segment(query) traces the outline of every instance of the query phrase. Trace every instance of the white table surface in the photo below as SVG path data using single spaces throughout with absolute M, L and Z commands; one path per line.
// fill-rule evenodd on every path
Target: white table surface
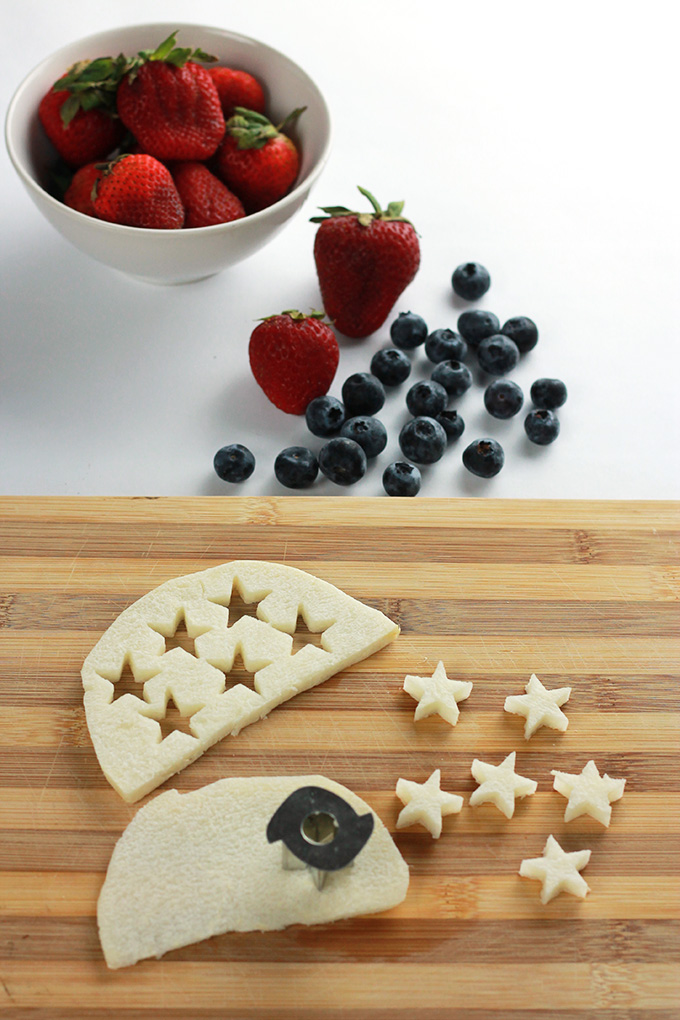
M 315 78 L 327 97 L 334 121 L 333 153 L 306 206 L 271 245 L 234 269 L 199 283 L 169 288 L 143 284 L 87 259 L 42 219 L 17 179 L 5 151 L 0 158 L 2 333 L 0 352 L 0 493 L 48 495 L 291 495 L 273 478 L 273 457 L 287 444 L 321 445 L 298 418 L 279 412 L 261 393 L 248 370 L 247 343 L 258 318 L 293 306 L 306 310 L 320 305 L 312 252 L 316 206 L 361 202 L 356 184 L 370 188 L 383 203 L 401 198 L 421 237 L 422 268 L 393 311 L 418 311 L 432 328 L 454 327 L 463 305 L 454 298 L 449 279 L 456 264 L 475 259 L 490 268 L 493 287 L 479 305 L 505 318 L 526 313 L 539 324 L 540 342 L 511 376 L 525 389 L 539 376 L 558 376 L 570 389 L 558 441 L 543 449 L 526 441 L 521 415 L 504 423 L 486 414 L 478 384 L 457 404 L 468 426 L 460 442 L 423 475 L 422 495 L 623 499 L 680 497 L 680 229 L 677 150 L 678 65 L 671 3 L 648 1 L 643 8 L 612 2 L 373 0 L 251 0 L 245 5 L 206 0 L 120 0 L 103 4 L 73 0 L 66 4 L 24 0 L 0 5 L 3 56 L 0 84 L 3 111 L 20 80 L 50 52 L 76 38 L 124 23 L 177 20 L 224 27 L 256 37 L 289 54 Z M 323 479 L 307 492 L 313 495 L 380 496 L 382 469 L 399 456 L 397 430 L 406 419 L 405 386 L 390 394 L 381 416 L 390 431 L 390 444 L 360 484 L 345 490 Z M 462 468 L 461 451 L 472 438 L 497 437 L 506 448 L 506 466 L 494 480 L 479 480 Z M 249 445 L 258 460 L 255 474 L 241 487 L 220 482 L 211 467 L 215 450 L 231 441 Z M 363 342 L 341 339 L 340 369 L 330 392 L 339 396 L 342 382 L 351 372 L 367 370 L 372 354 L 390 341 L 387 326 Z M 414 360 L 413 382 L 431 369 L 421 350 Z

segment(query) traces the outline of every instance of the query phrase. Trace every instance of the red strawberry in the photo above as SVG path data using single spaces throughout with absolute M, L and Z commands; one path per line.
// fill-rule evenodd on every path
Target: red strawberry
M 105 95 L 98 93 L 96 88 L 84 84 L 76 91 L 70 90 L 77 87 L 79 69 L 92 65 L 77 65 L 61 78 L 43 98 L 39 104 L 38 113 L 43 129 L 59 154 L 70 167 L 78 168 L 90 162 L 105 159 L 120 143 L 124 133 L 123 125 L 116 115 L 111 101 L 107 103 Z
M 282 124 L 276 127 L 263 115 L 239 106 L 234 116 L 227 121 L 225 138 L 217 152 L 217 172 L 226 185 L 240 197 L 247 211 L 251 213 L 268 207 L 285 195 L 296 179 L 299 168 L 299 155 L 295 145 L 282 129 L 291 125 L 302 114 L 304 107 L 293 111 Z
M 168 169 L 154 157 L 147 155 L 125 154 L 106 166 L 100 180 L 97 185 L 93 202 L 96 214 L 101 219 L 120 224 L 157 229 L 177 229 L 182 227 L 184 219 L 184 209 L 171 175 Z
M 417 234 L 412 224 L 401 216 L 404 202 L 390 203 L 383 212 L 374 197 L 363 188 L 358 188 L 372 203 L 374 213 L 355 213 L 343 207 L 323 207 L 327 217 L 316 217 L 311 220 L 321 224 L 315 237 L 314 256 L 325 311 L 338 330 L 347 337 L 362 338 L 374 332 L 383 324 L 401 293 L 416 275 L 420 262 L 420 250 Z
M 103 173 L 103 165 L 96 163 L 89 163 L 77 170 L 64 194 L 64 203 L 71 208 L 86 215 L 96 217 L 92 195 L 96 184 L 100 179 Z
M 327 393 L 335 375 L 339 360 L 339 350 L 337 340 L 331 328 L 323 321 L 324 312 L 317 312 L 307 315 L 295 310 L 289 310 L 263 320 L 252 333 L 249 345 L 249 360 L 254 377 L 268 398 L 280 409 L 291 414 L 303 414 L 312 399 Z
M 217 89 L 225 119 L 232 116 L 236 107 L 243 107 L 264 114 L 265 106 L 265 97 L 263 88 L 259 81 L 246 71 L 220 66 L 207 69 Z
M 192 161 L 175 164 L 171 170 L 174 182 L 185 210 L 185 219 L 184 226 L 188 228 L 199 227 L 228 222 L 244 217 L 245 211 L 241 202 L 203 163 Z
M 117 109 L 123 123 L 132 133 L 145 152 L 161 160 L 204 160 L 214 154 L 224 134 L 225 124 L 217 90 L 207 70 L 189 59 L 214 60 L 203 51 L 174 47 L 175 32 L 154 51 L 142 51 L 131 63 L 131 68 L 121 81 L 117 93 Z

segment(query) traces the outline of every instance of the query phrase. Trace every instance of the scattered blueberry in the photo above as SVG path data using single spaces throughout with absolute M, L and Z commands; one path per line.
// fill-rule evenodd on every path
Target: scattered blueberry
M 277 479 L 284 486 L 294 489 L 309 488 L 317 478 L 319 466 L 317 459 L 311 450 L 302 446 L 291 446 L 283 450 L 277 455 L 274 465 L 274 472 Z
M 396 461 L 387 466 L 383 474 L 383 486 L 388 496 L 416 496 L 420 489 L 421 483 L 421 473 L 415 465 L 402 461 Z
M 476 440 L 467 447 L 463 453 L 463 464 L 470 472 L 480 477 L 487 478 L 495 476 L 503 466 L 505 458 L 503 449 L 497 441 L 489 438 Z
M 464 394 L 472 384 L 472 375 L 469 368 L 463 362 L 450 360 L 441 362 L 435 366 L 431 376 L 432 380 L 442 385 L 448 394 L 453 397 L 458 397 Z
M 387 444 L 387 432 L 382 422 L 373 416 L 356 416 L 345 421 L 340 432 L 341 437 L 353 440 L 364 450 L 366 457 L 370 459 L 375 457 L 382 452 Z
M 504 375 L 513 370 L 519 362 L 519 351 L 516 344 L 510 339 L 501 334 L 497 334 L 486 338 L 480 343 L 477 353 L 480 367 L 490 375 Z
M 551 409 L 538 409 L 532 411 L 526 416 L 524 424 L 525 430 L 530 441 L 538 445 L 547 445 L 553 442 L 559 434 L 560 424 L 558 419 Z
M 531 398 L 534 405 L 539 408 L 553 410 L 560 407 L 566 402 L 567 396 L 567 389 L 564 383 L 560 379 L 542 378 L 537 380 L 532 384 L 530 392 Z
M 336 484 L 346 486 L 354 484 L 363 477 L 367 469 L 367 460 L 365 452 L 360 445 L 353 440 L 342 437 L 336 437 L 329 440 L 320 450 L 318 460 L 321 471 L 329 480 Z
M 470 310 L 462 313 L 459 317 L 457 323 L 458 332 L 469 345 L 476 346 L 485 338 L 500 332 L 500 321 L 494 313 L 481 310 Z
M 448 399 L 447 391 L 439 382 L 431 380 L 423 380 L 415 383 L 409 390 L 406 396 L 406 404 L 410 413 L 415 417 L 424 415 L 435 418 L 446 406 Z
M 252 476 L 255 466 L 255 459 L 251 451 L 246 447 L 240 444 L 230 444 L 219 449 L 215 455 L 213 463 L 216 473 L 222 480 L 233 483 L 240 483 Z
M 371 373 L 379 379 L 384 386 L 395 386 L 404 382 L 411 373 L 411 362 L 407 355 L 397 348 L 393 347 L 378 351 L 373 357 L 371 363 Z
M 345 409 L 342 403 L 335 397 L 324 395 L 315 398 L 308 404 L 305 413 L 307 427 L 312 434 L 319 437 L 328 437 L 338 433 L 345 419 Z
M 439 460 L 445 451 L 447 443 L 447 438 L 445 430 L 439 422 L 428 416 L 420 416 L 410 420 L 404 425 L 399 436 L 399 442 L 402 452 L 409 460 L 424 464 L 430 464 Z
M 446 433 L 449 442 L 457 440 L 462 434 L 465 428 L 465 424 L 463 419 L 457 411 L 452 409 L 448 409 L 441 412 L 437 415 L 436 419 L 443 428 Z
M 469 262 L 458 266 L 452 276 L 452 286 L 455 293 L 464 300 L 473 301 L 479 299 L 488 291 L 491 283 L 489 271 L 479 263 Z
M 435 330 L 429 334 L 425 342 L 425 353 L 428 359 L 435 364 L 447 360 L 454 360 L 461 361 L 465 359 L 468 351 L 467 343 L 458 333 L 446 328 Z
M 428 333 L 427 325 L 422 317 L 409 311 L 400 313 L 390 326 L 390 335 L 392 342 L 397 348 L 406 349 L 413 349 L 424 343 Z
M 538 340 L 538 330 L 536 324 L 529 318 L 525 316 L 516 316 L 506 321 L 502 328 L 501 332 L 515 342 L 520 352 L 525 353 L 531 350 L 535 347 Z
M 353 417 L 359 415 L 373 415 L 383 407 L 385 400 L 385 391 L 383 385 L 374 374 L 363 372 L 353 374 L 346 379 L 342 387 L 342 396 L 345 407 L 346 418 Z
M 509 419 L 519 412 L 524 402 L 523 390 L 514 382 L 508 380 L 496 379 L 486 389 L 484 395 L 484 403 L 487 411 L 494 417 L 500 419 Z

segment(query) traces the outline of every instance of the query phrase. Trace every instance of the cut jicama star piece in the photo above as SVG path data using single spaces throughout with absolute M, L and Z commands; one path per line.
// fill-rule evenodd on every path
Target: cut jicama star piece
M 619 799 L 623 796 L 626 779 L 612 779 L 605 773 L 602 777 L 594 761 L 589 760 L 580 774 L 572 774 L 551 769 L 551 774 L 555 777 L 553 786 L 556 791 L 568 799 L 564 818 L 567 822 L 587 813 L 605 826 L 609 826 L 611 815 L 611 803 Z
M 566 892 L 583 899 L 591 889 L 579 873 L 588 864 L 592 851 L 588 849 L 571 852 L 565 852 L 553 836 L 549 835 L 541 857 L 522 860 L 519 871 L 519 876 L 542 881 L 541 902 L 545 904 L 562 892 Z
M 480 785 L 472 794 L 469 801 L 471 806 L 491 802 L 509 819 L 514 815 L 515 799 L 531 795 L 537 790 L 537 782 L 515 773 L 516 752 L 512 752 L 498 766 L 475 759 L 472 764 L 471 771 L 474 778 Z
M 504 704 L 505 711 L 514 714 L 523 715 L 526 719 L 524 734 L 527 740 L 543 725 L 563 732 L 568 728 L 568 718 L 559 707 L 568 701 L 571 693 L 571 687 L 547 690 L 535 674 L 532 674 L 525 688 L 526 694 L 507 697 Z
M 442 816 L 459 813 L 463 805 L 463 797 L 443 791 L 440 787 L 441 777 L 441 769 L 436 769 L 425 783 L 421 784 L 401 778 L 397 781 L 396 794 L 405 806 L 400 813 L 396 825 L 398 829 L 415 824 L 420 824 L 430 831 L 433 838 L 439 838 L 442 830 Z
M 402 688 L 419 703 L 414 715 L 415 721 L 435 714 L 439 715 L 453 726 L 457 722 L 459 715 L 458 702 L 468 698 L 472 689 L 473 683 L 448 679 L 442 660 L 440 661 L 431 677 L 407 675 Z

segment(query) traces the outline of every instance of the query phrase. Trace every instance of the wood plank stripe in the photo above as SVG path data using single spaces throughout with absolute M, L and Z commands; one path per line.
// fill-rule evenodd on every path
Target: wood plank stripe
M 69 788 L 3 788 L 0 798 L 0 830 L 24 829 L 33 832 L 48 831 L 121 832 L 139 810 L 139 805 L 127 805 L 112 788 L 101 790 L 78 786 Z M 473 833 L 483 836 L 497 834 L 500 828 L 515 834 L 553 832 L 562 822 L 566 800 L 555 792 L 539 791 L 529 799 L 518 801 L 514 818 L 508 822 L 491 804 L 472 809 L 466 806 L 460 815 L 448 818 L 445 823 L 458 835 Z M 614 806 L 616 838 L 644 833 L 654 837 L 680 835 L 680 792 L 635 793 L 627 790 L 623 799 Z M 355 793 L 365 800 L 393 833 L 398 813 L 402 806 L 393 790 L 355 789 Z M 574 833 L 603 833 L 601 827 L 586 817 L 572 821 L 567 829 Z M 455 782 L 455 791 L 467 798 L 477 784 L 470 778 L 466 785 Z
M 647 676 L 663 673 L 677 674 L 680 657 L 680 636 L 655 637 L 651 642 L 647 637 L 626 636 L 625 641 L 617 636 L 581 636 L 573 640 L 567 630 L 563 635 L 533 638 L 529 632 L 521 636 L 504 637 L 489 633 L 470 635 L 442 634 L 433 639 L 431 635 L 409 634 L 366 659 L 343 671 L 343 675 L 377 675 L 383 672 L 398 674 L 415 673 L 430 666 L 431 673 L 439 659 L 445 660 L 446 668 L 495 675 L 517 674 L 517 683 L 524 684 L 531 674 L 570 674 L 575 678 L 584 674 L 636 674 Z M 4 628 L 0 633 L 0 672 L 5 675 L 27 675 L 43 669 L 79 672 L 83 660 L 101 636 L 102 630 L 53 632 L 46 636 L 42 631 L 13 632 Z
M 416 572 L 412 563 L 386 562 L 369 565 L 360 560 L 338 561 L 326 557 L 322 564 L 297 559 L 287 561 L 300 569 L 314 572 L 346 591 L 356 591 L 362 599 L 419 599 L 424 592 L 436 592 L 438 598 L 453 600 L 496 598 L 512 585 L 513 597 L 533 601 L 564 598 L 567 591 L 574 600 L 647 601 L 676 601 L 680 584 L 680 570 L 656 566 L 565 564 L 557 565 L 533 564 L 519 574 L 514 565 L 471 562 L 462 564 L 453 571 L 449 565 L 435 562 L 420 562 Z M 62 557 L 37 557 L 0 555 L 0 574 L 5 592 L 38 594 L 47 590 L 59 599 L 70 593 L 108 596 L 119 611 L 164 581 L 219 565 L 222 559 L 155 559 L 115 556 L 67 561 Z
M 502 712 L 479 712 L 466 705 L 456 726 L 452 727 L 438 717 L 413 724 L 412 705 L 407 705 L 402 712 L 373 711 L 335 712 L 330 728 L 317 712 L 300 709 L 294 714 L 274 711 L 265 719 L 241 732 L 237 738 L 240 750 L 258 753 L 265 751 L 298 750 L 320 739 L 328 751 L 363 751 L 367 746 L 386 752 L 433 749 L 437 752 L 455 750 L 476 756 L 480 746 L 488 753 L 507 752 L 508 744 L 519 745 L 528 757 L 543 748 L 536 737 L 529 741 L 523 740 L 521 719 Z M 658 753 L 677 751 L 680 734 L 680 713 L 632 713 L 579 713 L 577 726 L 573 725 L 559 737 L 559 751 L 582 752 L 590 757 L 605 749 L 610 752 L 653 750 Z M 87 746 L 91 743 L 81 708 L 69 709 L 9 707 L 3 711 L 5 726 L 0 733 L 0 748 Z M 398 685 L 385 693 L 385 699 L 407 697 Z
M 324 968 L 324 997 L 344 1004 L 345 1008 L 362 1007 L 378 1009 L 384 1001 L 399 1001 L 403 1007 L 448 1007 L 454 1000 L 458 1008 L 489 1009 L 502 1000 L 508 1008 L 529 1010 L 543 1007 L 546 985 L 564 1008 L 587 1010 L 616 1007 L 658 1009 L 677 1005 L 680 982 L 677 968 L 671 964 L 607 963 L 480 963 L 454 964 L 403 963 L 397 968 L 375 961 L 369 965 L 357 963 L 327 964 Z M 157 981 L 158 964 L 148 962 L 116 973 L 103 973 L 102 967 L 84 960 L 82 964 L 65 961 L 41 966 L 38 982 L 32 962 L 8 961 L 1 966 L 0 1008 L 80 1006 L 85 998 L 92 1007 L 170 1006 L 178 1008 L 214 1007 L 227 1000 L 233 1008 L 257 1006 L 275 1010 L 279 1005 L 319 998 L 318 967 L 309 963 L 235 963 L 228 968 L 208 963 L 184 963 L 162 964 L 162 982 Z
M 582 901 L 564 893 L 543 907 L 539 898 L 539 884 L 521 878 L 514 873 L 501 875 L 448 876 L 444 874 L 412 876 L 407 897 L 401 905 L 373 917 L 395 922 L 402 918 L 416 918 L 498 921 L 521 919 L 637 920 L 677 920 L 680 912 L 680 880 L 663 876 L 598 875 L 591 883 L 591 893 Z M 0 874 L 0 917 L 39 916 L 71 918 L 81 916 L 95 917 L 96 901 L 104 879 L 104 872 L 4 870 Z

